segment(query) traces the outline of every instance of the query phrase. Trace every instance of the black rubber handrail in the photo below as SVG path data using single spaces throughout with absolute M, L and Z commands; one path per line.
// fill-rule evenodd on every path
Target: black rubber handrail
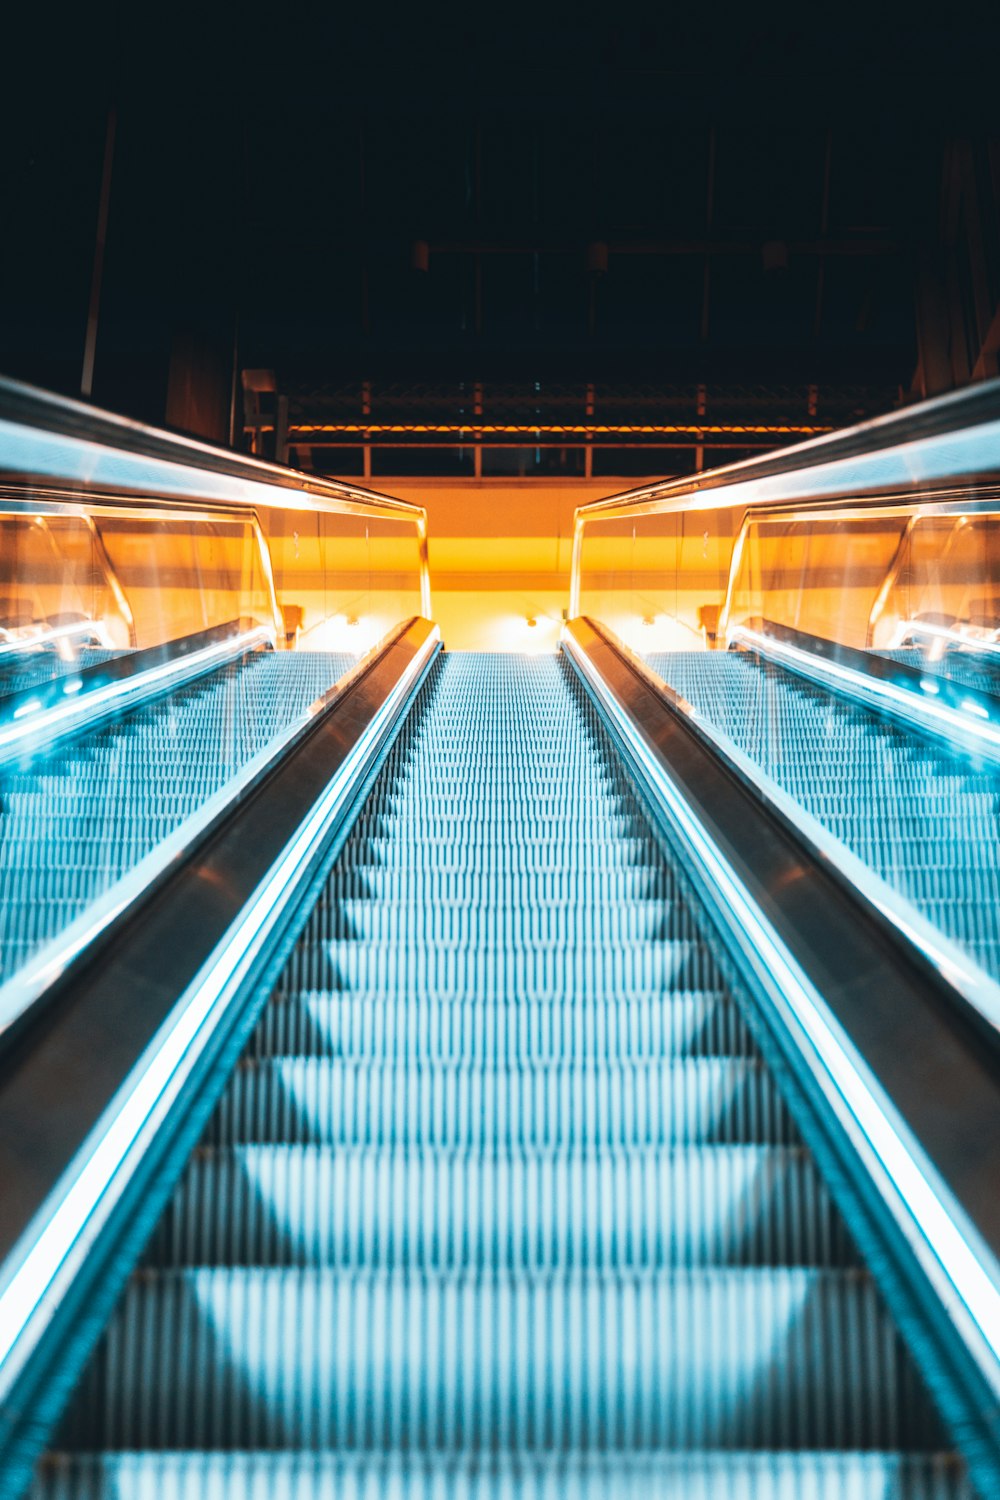
M 888 683 L 912 693 L 918 701 L 925 694 L 922 685 L 930 677 L 937 701 L 958 711 L 967 711 L 972 703 L 984 714 L 995 718 L 1000 717 L 1000 696 L 985 689 L 968 687 L 949 678 L 943 673 L 929 673 L 926 668 L 883 655 L 876 651 L 853 647 L 766 619 L 749 619 L 742 624 L 766 638 L 793 646 L 824 662 L 831 662 L 879 683 Z
M 845 1130 L 835 1075 L 827 1074 L 792 1009 L 776 1000 L 767 951 L 748 946 L 747 930 L 717 874 L 728 870 L 762 924 L 820 1002 L 819 1020 L 846 1044 L 847 1066 L 874 1080 L 877 1105 L 886 1104 L 936 1187 L 992 1279 L 1000 1282 L 1000 1197 L 995 1190 L 1000 1157 L 1000 1061 L 952 986 L 849 889 L 833 868 L 801 842 L 790 822 L 776 815 L 679 704 L 597 623 L 580 617 L 568 625 L 563 645 L 641 787 L 661 836 L 683 854 L 692 884 L 712 915 L 728 954 L 737 987 L 755 996 L 746 1016 L 846 1217 L 983 1493 L 1000 1493 L 1000 1358 L 967 1328 L 918 1240 L 922 1229 L 874 1160 L 875 1144 L 861 1128 Z M 720 862 L 714 875 L 704 851 L 715 851 Z
M 0 697 L 0 726 L 22 718 L 27 707 L 35 714 L 41 715 L 65 702 L 67 695 L 67 677 L 72 686 L 72 696 L 76 702 L 83 702 L 93 693 L 113 683 L 133 682 L 137 690 L 135 702 L 141 698 L 142 678 L 150 671 L 194 655 L 205 648 L 230 642 L 256 631 L 262 631 L 260 644 L 268 633 L 273 644 L 273 633 L 253 619 L 239 618 L 150 647 L 123 651 L 102 661 L 80 666 L 71 674 L 55 677 Z M 25 660 L 31 660 L 34 656 L 29 639 L 26 643 Z
M 0 765 L 51 747 L 55 742 L 84 733 L 224 666 L 253 651 L 274 646 L 274 629 L 242 618 L 149 648 L 124 653 L 0 698 Z
M 326 700 L 285 751 L 175 870 L 124 913 L 98 954 L 88 952 L 62 976 L 36 1024 L 23 1027 L 0 1059 L 0 1405 L 0 1494 L 18 1494 L 112 1307 L 113 1302 L 192 1149 L 268 994 L 268 981 L 292 940 L 303 900 L 346 836 L 351 820 L 441 642 L 436 625 L 418 618 L 401 627 L 374 658 Z M 73 1193 L 84 1198 L 81 1221 L 60 1225 L 61 1207 Z M 63 1259 L 53 1266 L 52 1225 L 58 1227 Z

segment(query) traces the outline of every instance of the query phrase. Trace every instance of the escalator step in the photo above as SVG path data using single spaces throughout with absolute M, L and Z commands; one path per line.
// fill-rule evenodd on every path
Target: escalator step
M 35 1487 L 35 1500 L 317 1500 L 321 1496 L 502 1500 L 659 1496 L 687 1500 L 973 1500 L 935 1411 L 743 1018 L 747 997 L 729 993 L 712 929 L 687 896 L 685 876 L 661 850 L 588 701 L 555 658 L 447 657 L 431 674 L 291 951 L 269 1002 L 76 1395 Z
M 657 1268 L 678 1265 L 837 1266 L 855 1265 L 857 1256 L 811 1159 L 802 1148 L 700 1147 L 602 1152 L 507 1152 L 481 1156 L 462 1151 L 353 1150 L 326 1147 L 252 1146 L 201 1151 L 192 1163 L 146 1257 L 150 1265 L 402 1267 L 535 1271 L 550 1268 Z
M 503 1276 L 225 1268 L 141 1273 L 133 1280 L 79 1405 L 80 1446 L 136 1448 L 463 1450 L 644 1449 L 914 1448 L 923 1443 L 931 1416 L 869 1278 L 858 1273 L 789 1269 L 703 1270 Z
M 285 1058 L 242 1062 L 218 1108 L 208 1135 L 213 1144 L 274 1143 L 475 1147 L 636 1147 L 684 1142 L 794 1144 L 794 1127 L 769 1074 L 760 1062 L 746 1059 L 708 1058 L 616 1064 L 535 1064 L 529 1069 L 499 1065 L 422 1064 L 410 1057 L 399 1063 L 349 1063 L 337 1059 Z
M 36 1492 L 38 1500 L 258 1500 L 454 1500 L 651 1500 L 822 1500 L 976 1500 L 960 1468 L 953 1460 L 880 1453 L 647 1453 L 484 1457 L 370 1456 L 365 1454 L 141 1452 L 88 1457 L 52 1458 L 46 1462 Z
M 251 1057 L 264 1058 L 287 1054 L 403 1062 L 406 1057 L 456 1063 L 507 1059 L 527 1062 L 633 1061 L 674 1056 L 754 1056 L 755 1048 L 739 1009 L 723 990 L 640 993 L 575 1005 L 561 998 L 509 1000 L 414 994 L 405 1008 L 390 994 L 308 991 L 275 998 L 262 1015 L 249 1047 Z

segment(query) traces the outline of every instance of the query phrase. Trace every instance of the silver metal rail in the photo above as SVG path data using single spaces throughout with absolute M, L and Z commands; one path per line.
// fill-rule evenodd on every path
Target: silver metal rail
M 983 1493 L 996 1493 L 1000 1464 L 1000 1226 L 995 1213 L 994 1153 L 984 1147 L 983 1132 L 995 1127 L 1000 1098 L 1000 1071 L 996 1051 L 951 995 L 950 976 L 887 942 L 878 907 L 858 900 L 852 882 L 832 876 L 823 844 L 806 853 L 796 815 L 786 819 L 775 800 L 758 801 L 742 776 L 734 777 L 698 718 L 605 632 L 583 617 L 569 624 L 562 644 L 642 789 L 666 841 L 684 855 L 689 875 L 757 1002 L 755 1026 L 763 1051 L 792 1081 L 800 1127 L 831 1178 L 861 1245 L 965 1451 Z M 997 1025 L 997 986 L 992 985 L 990 1029 Z M 926 1089 L 930 1056 L 939 1093 Z
M 404 521 L 414 526 L 418 545 L 422 615 L 430 619 L 431 605 L 425 509 L 362 487 L 322 478 L 229 452 L 191 438 L 165 432 L 20 383 L 0 378 L 0 509 L 79 515 L 86 500 L 112 505 L 141 503 L 153 509 L 191 503 L 212 514 L 236 511 L 251 517 L 262 507 Z
M 580 614 L 582 550 L 586 526 L 601 520 L 622 520 L 649 515 L 734 508 L 745 512 L 745 520 L 768 509 L 803 518 L 806 509 L 828 511 L 920 499 L 933 509 L 926 512 L 944 514 L 997 508 L 996 487 L 1000 464 L 1000 383 L 998 379 L 787 448 L 765 458 L 755 458 L 692 476 L 637 488 L 578 508 L 575 513 L 569 617 Z M 738 567 L 744 529 L 737 538 L 730 573 L 731 582 Z M 975 497 L 968 492 L 974 485 L 981 489 Z

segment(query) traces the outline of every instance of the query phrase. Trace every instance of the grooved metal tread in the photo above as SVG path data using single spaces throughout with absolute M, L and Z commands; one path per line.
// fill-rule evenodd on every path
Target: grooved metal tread
M 649 1453 L 438 1458 L 423 1455 L 391 1456 L 319 1453 L 130 1453 L 48 1461 L 36 1491 L 47 1500 L 268 1500 L 442 1500 L 676 1500 L 975 1500 L 954 1460 L 881 1453 Z
M 930 742 L 779 667 L 742 652 L 679 652 L 649 656 L 649 666 L 735 743 L 804 808 L 995 977 L 1000 977 L 1000 869 L 995 852 L 1000 839 L 1000 773 Z
M 257 1265 L 535 1270 L 589 1267 L 620 1269 L 689 1265 L 854 1266 L 858 1258 L 810 1157 L 802 1147 L 690 1146 L 618 1150 L 507 1150 L 479 1156 L 466 1149 L 345 1148 L 283 1145 L 201 1149 L 146 1255 L 148 1266 Z
M 556 659 L 448 656 L 420 694 L 289 958 L 260 1021 L 80 1387 L 35 1488 L 47 1500 L 357 1496 L 665 1496 L 699 1500 L 972 1500 L 896 1330 L 756 1048 L 738 996 L 728 993 L 710 931 L 657 844 L 589 703 Z
M 56 936 L 99 895 L 154 848 L 343 674 L 353 659 L 340 653 L 258 652 L 182 688 L 168 698 L 139 707 L 120 720 L 26 762 L 6 768 L 0 778 L 0 982 L 12 975 L 42 944 Z

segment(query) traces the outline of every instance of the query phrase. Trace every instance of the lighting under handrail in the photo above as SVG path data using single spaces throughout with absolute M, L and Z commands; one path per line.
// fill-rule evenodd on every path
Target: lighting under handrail
M 895 682 L 791 640 L 782 639 L 766 630 L 740 624 L 729 633 L 731 643 L 754 652 L 827 689 L 886 716 L 892 717 L 946 742 L 950 747 L 959 746 L 994 764 L 1000 764 L 1000 725 L 988 695 L 957 687 L 946 678 L 903 667 L 914 679 L 914 684 Z M 871 665 L 878 661 L 887 666 L 885 658 L 875 658 Z M 851 658 L 865 654 L 851 651 Z
M 253 625 L 248 628 L 208 631 L 191 640 L 126 655 L 109 664 L 65 675 L 35 689 L 25 690 L 0 704 L 7 722 L 0 722 L 0 765 L 10 762 L 126 710 L 181 685 L 255 649 L 276 644 L 273 630 L 268 626 Z
M 112 644 L 103 621 L 88 619 L 53 626 L 44 626 L 37 629 L 29 628 L 7 634 L 4 639 L 0 639 L 0 659 L 11 657 L 25 657 L 39 650 L 74 641 L 95 640 L 101 647 L 110 648 Z
M 894 1106 L 823 998 L 746 886 L 716 839 L 701 821 L 668 768 L 577 641 L 572 626 L 564 633 L 563 646 L 606 714 L 643 781 L 705 876 L 702 884 L 721 923 L 728 929 L 781 1019 L 796 1040 L 802 1056 L 857 1153 L 880 1188 L 905 1241 L 909 1243 L 991 1391 L 1000 1399 L 1000 1265 Z
M 157 429 L 18 382 L 0 379 L 0 482 L 5 486 L 4 507 L 31 506 L 38 487 L 69 486 L 77 502 L 93 496 L 105 504 L 188 502 L 208 510 L 235 508 L 251 519 L 261 507 L 408 522 L 416 530 L 422 614 L 429 619 L 431 611 L 426 509 L 356 485 L 308 474 Z M 12 483 L 28 487 L 28 498 L 20 501 L 9 492 Z
M 978 482 L 1000 469 L 1000 380 L 991 381 L 760 457 L 621 493 L 578 507 L 575 512 L 569 617 L 580 614 L 582 555 L 585 526 L 594 522 L 691 511 L 704 512 L 732 507 L 749 515 L 780 506 L 789 515 L 820 502 L 828 507 L 882 505 L 889 494 L 903 500 L 942 494 L 947 487 Z M 966 509 L 997 509 L 996 494 L 965 499 Z

